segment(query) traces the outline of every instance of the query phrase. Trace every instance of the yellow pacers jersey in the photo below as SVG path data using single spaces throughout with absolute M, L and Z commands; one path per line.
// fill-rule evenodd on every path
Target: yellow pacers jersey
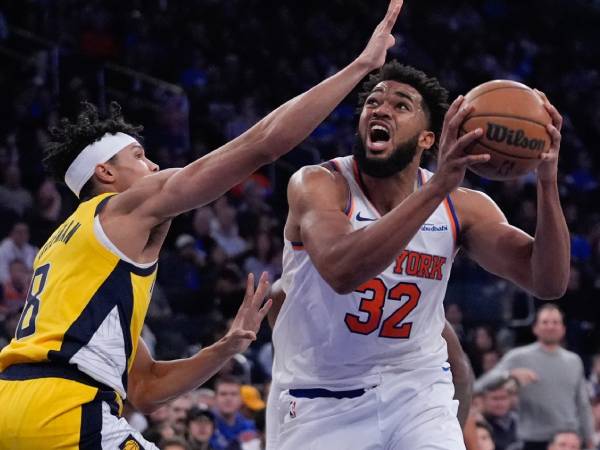
M 32 284 L 14 339 L 0 353 L 0 372 L 14 364 L 38 362 L 69 364 L 125 397 L 127 386 L 127 373 L 133 361 L 156 275 L 156 263 L 142 266 L 129 262 L 110 242 L 103 231 L 99 219 L 99 212 L 113 194 L 103 194 L 83 203 L 54 233 L 40 250 L 35 260 Z

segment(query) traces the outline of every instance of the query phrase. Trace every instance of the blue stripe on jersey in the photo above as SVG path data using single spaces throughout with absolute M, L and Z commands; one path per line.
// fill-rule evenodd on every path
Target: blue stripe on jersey
M 447 197 L 450 210 L 452 214 L 452 220 L 454 221 L 456 229 L 457 240 L 459 240 L 460 236 L 460 224 L 454 207 L 453 202 L 450 195 L 447 196 Z

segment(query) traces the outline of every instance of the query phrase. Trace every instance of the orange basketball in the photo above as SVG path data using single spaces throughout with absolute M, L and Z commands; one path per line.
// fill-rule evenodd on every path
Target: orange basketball
M 491 159 L 487 163 L 474 165 L 468 169 L 483 177 L 495 180 L 506 180 L 519 177 L 536 168 L 540 162 L 540 154 L 548 150 L 551 142 L 550 136 L 545 126 L 553 122 L 536 92 L 524 84 L 507 80 L 494 80 L 480 85 L 471 90 L 465 97 L 466 101 L 474 106 L 473 112 L 466 118 L 461 127 L 461 135 L 477 128 L 482 128 L 484 134 L 465 151 L 470 154 L 490 153 Z

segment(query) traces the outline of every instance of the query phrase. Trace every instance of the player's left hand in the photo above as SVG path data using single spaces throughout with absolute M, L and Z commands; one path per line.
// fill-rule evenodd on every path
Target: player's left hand
M 552 120 L 552 124 L 547 125 L 547 130 L 551 138 L 550 148 L 539 156 L 542 160 L 537 170 L 538 179 L 542 181 L 557 181 L 558 169 L 558 161 L 561 139 L 561 131 L 563 122 L 563 118 L 558 111 L 549 101 L 545 94 L 535 88 L 535 92 L 540 96 L 544 103 L 544 105 Z
M 240 353 L 246 350 L 252 341 L 256 340 L 256 335 L 264 318 L 267 314 L 272 304 L 271 298 L 263 304 L 264 299 L 269 289 L 268 272 L 263 272 L 261 276 L 256 291 L 254 288 L 254 274 L 249 274 L 247 280 L 245 296 L 239 309 L 228 332 L 224 338 L 232 354 Z

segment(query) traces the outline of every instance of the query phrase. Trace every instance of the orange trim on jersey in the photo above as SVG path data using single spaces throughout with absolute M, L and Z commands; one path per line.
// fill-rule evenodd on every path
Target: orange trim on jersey
M 446 197 L 443 202 L 449 221 L 451 225 L 452 232 L 456 248 L 457 246 L 458 248 L 458 234 L 457 225 L 454 219 L 450 206 L 449 202 L 448 197 Z
M 292 248 L 294 250 L 304 250 L 304 247 L 303 242 L 291 242 Z
M 344 212 L 348 217 L 351 217 L 354 210 L 354 200 L 350 186 L 348 186 L 348 198 Z M 334 170 L 340 174 L 343 175 L 342 167 L 340 166 L 339 162 L 333 159 L 327 162 L 331 163 L 334 166 Z M 347 180 L 346 183 L 347 185 Z

